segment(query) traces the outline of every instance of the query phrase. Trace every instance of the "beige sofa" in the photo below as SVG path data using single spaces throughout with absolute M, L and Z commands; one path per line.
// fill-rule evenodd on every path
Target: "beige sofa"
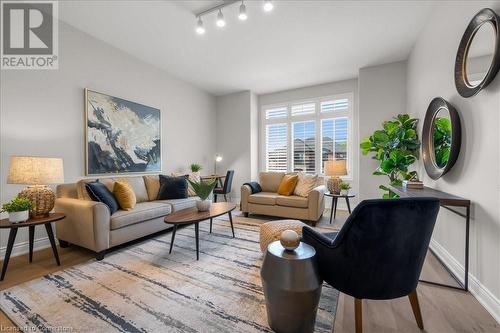
M 137 199 L 137 203 L 133 210 L 128 211 L 120 210 L 111 215 L 107 206 L 99 202 L 92 201 L 85 190 L 85 183 L 92 180 L 86 179 L 76 183 L 57 185 L 57 197 L 54 210 L 65 214 L 66 218 L 56 224 L 56 234 L 62 248 L 71 243 L 89 249 L 96 252 L 96 257 L 99 261 L 104 258 L 105 251 L 110 248 L 147 235 L 172 227 L 164 223 L 164 217 L 174 211 L 195 206 L 198 197 L 189 197 L 185 199 L 165 200 L 156 200 L 160 185 L 159 186 L 159 175 L 149 176 L 106 178 L 100 179 L 111 191 L 115 180 L 126 178 L 133 189 Z
M 279 195 L 277 191 L 281 181 L 285 173 L 275 172 L 261 172 L 259 176 L 259 184 L 263 191 L 252 195 L 250 186 L 244 184 L 241 188 L 241 210 L 247 217 L 249 213 L 289 218 L 302 220 L 310 222 L 314 225 L 322 216 L 324 209 L 324 194 L 326 191 L 323 178 L 319 177 L 316 188 L 306 197 L 302 197 L 294 195 L 288 196 Z

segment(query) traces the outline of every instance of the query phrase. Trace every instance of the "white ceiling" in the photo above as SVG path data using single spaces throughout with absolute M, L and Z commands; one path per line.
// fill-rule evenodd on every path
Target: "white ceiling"
M 61 19 L 79 29 L 145 61 L 165 70 L 214 94 L 220 95 L 243 90 L 252 90 L 259 94 L 357 77 L 359 68 L 406 59 L 433 6 L 431 1 L 274 1 L 275 7 L 271 13 L 263 13 L 261 0 L 246 1 L 249 19 L 245 22 L 239 22 L 237 18 L 238 5 L 233 5 L 223 11 L 228 25 L 222 29 L 217 29 L 214 23 L 216 14 L 211 14 L 204 18 L 206 34 L 201 37 L 195 33 L 195 13 L 221 1 L 193 1 L 138 0 L 134 1 L 61 1 L 59 10 Z

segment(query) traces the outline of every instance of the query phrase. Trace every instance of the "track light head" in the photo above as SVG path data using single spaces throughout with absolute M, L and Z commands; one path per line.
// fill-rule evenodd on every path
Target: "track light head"
M 274 6 L 272 2 L 270 1 L 272 0 L 266 0 L 265 2 L 264 0 L 264 5 L 263 7 L 264 11 L 269 12 L 273 10 Z
M 216 25 L 221 28 L 225 26 L 226 24 L 226 20 L 225 22 L 224 17 L 222 12 L 219 8 L 219 14 L 218 12 L 217 18 Z
M 198 17 L 198 19 L 196 29 L 196 33 L 201 35 L 205 33 L 205 29 L 201 17 Z
M 242 21 L 247 20 L 248 16 L 247 17 L 246 7 L 243 1 L 242 2 L 239 8 L 239 13 L 238 17 L 240 21 L 241 19 Z

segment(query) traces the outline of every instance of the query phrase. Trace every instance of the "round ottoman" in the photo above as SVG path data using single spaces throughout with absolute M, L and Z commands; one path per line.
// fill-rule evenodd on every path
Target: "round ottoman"
M 262 252 L 265 252 L 269 244 L 274 241 L 279 240 L 282 232 L 286 230 L 292 230 L 296 232 L 301 236 L 302 234 L 302 228 L 307 225 L 301 221 L 295 220 L 277 220 L 262 224 L 260 228 L 260 248 Z

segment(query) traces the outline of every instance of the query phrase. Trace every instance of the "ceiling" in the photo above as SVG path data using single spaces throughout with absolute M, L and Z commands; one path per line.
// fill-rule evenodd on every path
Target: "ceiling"
M 60 3 L 59 12 L 63 21 L 138 58 L 217 95 L 250 89 L 259 94 L 357 77 L 359 68 L 406 59 L 433 6 L 432 1 L 274 1 L 275 7 L 269 14 L 262 11 L 262 0 L 246 1 L 249 20 L 240 23 L 237 18 L 238 5 L 233 5 L 223 11 L 228 25 L 222 29 L 215 28 L 215 13 L 203 18 L 207 32 L 201 36 L 195 33 L 195 13 L 222 1 L 174 1 L 156 0 L 126 1 L 65 1 Z

